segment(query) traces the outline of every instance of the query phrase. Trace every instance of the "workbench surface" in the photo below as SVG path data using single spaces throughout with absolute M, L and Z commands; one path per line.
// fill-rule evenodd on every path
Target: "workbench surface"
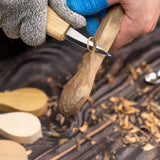
M 85 50 L 78 48 L 67 42 L 58 42 L 49 38 L 47 42 L 40 47 L 27 49 L 20 54 L 1 59 L 0 60 L 0 91 L 29 86 L 39 88 L 46 92 L 50 98 L 47 112 L 40 118 L 42 125 L 43 137 L 33 144 L 31 145 L 24 145 L 27 151 L 31 148 L 32 152 L 29 156 L 29 160 L 48 160 L 55 157 L 60 157 L 57 159 L 68 160 L 74 159 L 79 160 L 103 159 L 130 160 L 156 160 L 160 160 L 160 150 L 158 142 L 154 148 L 148 151 L 144 151 L 144 147 L 145 143 L 152 144 L 155 139 L 146 128 L 141 128 L 144 132 L 148 134 L 150 139 L 146 142 L 129 143 L 124 137 L 129 134 L 120 123 L 120 119 L 116 115 L 124 117 L 127 121 L 126 115 L 120 110 L 115 109 L 116 106 L 113 97 L 118 97 L 118 103 L 124 103 L 125 100 L 135 102 L 134 107 L 138 109 L 138 114 L 136 112 L 132 114 L 138 119 L 143 112 L 149 113 L 153 103 L 160 107 L 160 85 L 149 85 L 144 80 L 144 76 L 147 72 L 160 68 L 160 22 L 154 31 L 133 41 L 132 43 L 114 52 L 111 52 L 112 56 L 110 59 L 105 59 L 101 69 L 99 70 L 89 101 L 85 103 L 79 113 L 68 119 L 65 118 L 61 115 L 57 106 L 63 86 L 72 76 L 76 72 L 78 64 L 81 60 L 83 54 Z M 83 132 L 83 128 L 79 129 L 84 125 L 89 128 Z M 135 123 L 136 127 L 142 127 L 140 126 Z M 48 133 L 53 132 L 52 136 Z M 131 118 L 129 113 L 129 118 Z

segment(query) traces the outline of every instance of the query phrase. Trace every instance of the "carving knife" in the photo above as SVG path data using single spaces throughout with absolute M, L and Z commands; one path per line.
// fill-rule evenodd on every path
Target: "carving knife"
M 71 27 L 70 28 L 70 24 L 69 24 L 65 21 L 59 16 L 48 6 L 47 24 L 47 34 L 52 37 L 60 41 L 66 40 L 65 39 L 70 41 L 84 48 L 87 48 L 87 45 L 89 45 L 89 48 L 92 50 L 94 43 L 91 41 L 88 42 L 88 39 L 80 33 Z M 96 52 L 107 56 L 110 57 L 111 55 L 104 50 L 98 46 L 96 46 Z

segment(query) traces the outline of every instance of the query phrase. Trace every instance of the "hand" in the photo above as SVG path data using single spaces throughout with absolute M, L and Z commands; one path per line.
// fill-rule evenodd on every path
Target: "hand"
M 75 12 L 79 13 L 81 15 L 85 16 L 87 22 L 86 27 L 87 30 L 90 36 L 94 36 L 95 33 L 98 28 L 99 24 L 99 22 L 96 17 L 92 14 L 98 13 L 97 15 L 99 19 L 103 18 L 103 17 L 106 13 L 107 7 L 109 7 L 109 5 L 106 0 L 66 0 L 67 6 Z
M 46 35 L 47 12 L 47 10 L 48 0 L 26 0 L 28 1 L 22 0 L 1 0 L 0 3 L 0 27 L 8 37 L 13 39 L 20 38 L 27 44 L 32 46 L 36 46 L 41 44 L 45 41 Z M 79 15 L 68 8 L 65 2 L 65 0 L 49 0 L 49 4 L 50 4 L 52 8 L 56 8 L 59 12 L 58 13 L 65 19 L 70 23 L 74 25 L 74 27 L 82 27 L 87 24 L 86 23 L 85 19 L 83 16 Z M 75 21 L 75 16 L 77 20 L 82 20 L 79 22 L 80 21 Z
M 110 50 L 114 50 L 119 48 L 130 42 L 134 39 L 149 32 L 153 31 L 157 23 L 160 13 L 160 9 L 159 11 L 160 5 L 160 1 L 158 0 L 152 0 L 154 1 L 148 0 L 107 0 L 108 4 L 111 5 L 118 3 L 120 3 L 124 10 L 125 10 L 125 14 L 124 18 L 122 22 L 121 28 L 119 33 Z M 75 11 L 80 14 L 85 15 L 89 15 L 85 13 L 85 9 L 86 11 L 88 7 L 93 11 L 89 13 L 90 15 L 94 14 L 97 9 L 96 13 L 103 9 L 103 8 L 100 7 L 100 3 L 102 4 L 106 2 L 106 0 L 97 1 L 95 0 L 85 0 L 85 3 L 81 0 L 67 0 L 67 5 L 74 11 Z M 90 26 L 94 26 L 93 29 L 89 27 L 90 30 L 88 30 L 91 35 L 94 34 L 98 27 L 98 24 L 96 20 L 92 18 L 92 20 L 87 21 L 87 27 Z M 87 6 L 82 4 L 87 3 Z M 98 5 L 93 5 L 97 3 L 98 1 Z M 105 5 L 103 6 L 107 7 L 109 6 Z M 84 7 L 80 8 L 82 5 Z M 75 7 L 77 6 L 81 6 L 79 7 Z M 93 8 L 91 7 L 94 6 Z

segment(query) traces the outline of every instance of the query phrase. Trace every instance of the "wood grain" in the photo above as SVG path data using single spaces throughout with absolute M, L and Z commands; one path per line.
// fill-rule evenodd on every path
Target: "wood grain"
M 157 85 L 148 85 L 144 80 L 144 75 L 148 72 L 145 70 L 138 75 L 138 80 L 134 80 L 134 86 L 130 84 L 131 79 L 131 75 L 128 64 L 136 69 L 141 67 L 145 69 L 145 66 L 141 64 L 146 61 L 146 68 L 148 64 L 154 69 L 159 68 L 160 62 L 160 40 L 159 36 L 160 32 L 160 21 L 155 31 L 139 38 L 130 44 L 116 51 L 112 52 L 112 57 L 109 62 L 104 60 L 102 68 L 104 72 L 99 72 L 96 77 L 95 88 L 92 92 L 92 97 L 94 100 L 94 105 L 90 106 L 89 102 L 85 103 L 79 113 L 72 118 L 69 123 L 66 119 L 63 125 L 54 120 L 59 111 L 52 111 L 52 118 L 46 118 L 46 116 L 40 117 L 42 124 L 44 137 L 39 140 L 35 143 L 31 145 L 24 145 L 27 150 L 32 150 L 32 153 L 28 156 L 29 160 L 47 160 L 62 153 L 71 147 L 76 144 L 75 137 L 84 138 L 86 134 L 91 133 L 99 128 L 103 124 L 98 124 L 102 118 L 104 114 L 114 115 L 113 106 L 109 106 L 108 109 L 103 109 L 100 104 L 106 104 L 112 96 L 117 97 L 121 96 L 129 100 L 137 102 L 137 107 L 143 109 L 145 107 L 140 107 L 147 97 L 152 97 L 158 103 L 160 104 L 160 87 Z M 67 82 L 66 75 L 74 75 L 77 63 L 79 62 L 84 51 L 68 42 L 61 43 L 52 39 L 37 49 L 30 50 L 24 55 L 24 51 L 18 56 L 6 59 L 7 60 L 0 60 L 0 91 L 24 87 L 26 84 L 33 87 L 33 85 L 44 90 L 47 93 L 52 93 L 51 90 L 58 89 L 56 94 L 59 100 L 59 93 L 62 91 L 60 87 L 54 88 L 52 87 L 55 82 L 57 77 L 61 76 L 58 82 L 64 84 Z M 139 146 L 128 145 L 123 148 L 122 134 L 119 132 L 114 132 L 115 122 L 90 138 L 96 141 L 96 145 L 91 145 L 90 140 L 82 144 L 78 152 L 76 148 L 60 159 L 63 160 L 69 159 L 84 160 L 82 159 L 89 160 L 93 159 L 97 156 L 103 160 L 106 152 L 109 154 L 109 159 L 133 160 L 141 158 L 142 159 L 159 159 L 160 155 L 160 148 L 157 148 L 149 152 L 143 152 Z M 61 136 L 61 138 L 69 138 L 68 142 L 60 146 L 58 144 L 59 138 L 50 137 L 48 133 L 50 131 L 57 131 Z M 88 128 L 87 133 L 82 133 L 78 130 L 73 133 L 73 128 L 80 128 L 84 122 L 88 122 L 89 127 Z M 106 76 L 110 74 L 115 80 L 115 82 L 108 82 Z M 95 114 L 97 121 L 91 118 L 91 110 L 96 110 Z M 141 90 L 147 87 L 151 87 L 149 91 L 142 94 Z M 49 84 L 46 80 L 46 79 L 51 76 L 55 77 Z M 68 127 L 64 129 L 63 126 L 68 123 Z M 4 138 L 0 136 L 1 140 Z
M 69 24 L 66 22 L 60 17 L 48 6 L 48 8 L 47 15 L 48 13 L 47 20 L 47 34 L 52 37 L 60 41 L 63 41 L 65 38 L 65 34 L 68 29 L 70 25 L 71 24 Z
M 81 66 L 75 75 L 67 84 L 62 92 L 60 99 L 59 106 L 62 113 L 67 117 L 68 117 L 74 114 L 78 111 L 88 98 L 90 94 L 96 74 L 105 56 L 103 55 L 92 52 L 92 53 L 88 52 L 87 51 L 83 57 L 82 64 Z M 120 29 L 121 23 L 123 16 L 124 12 L 121 6 L 117 5 L 110 9 L 110 10 L 103 19 L 94 37 L 96 41 L 96 44 L 107 51 L 108 51 L 116 37 Z

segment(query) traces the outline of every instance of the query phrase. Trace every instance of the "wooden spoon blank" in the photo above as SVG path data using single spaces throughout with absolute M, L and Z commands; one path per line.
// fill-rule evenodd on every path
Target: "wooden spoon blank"
M 22 112 L 11 112 L 13 113 L 8 113 L 0 114 L 0 135 L 1 135 L 6 138 L 17 141 L 17 142 L 25 144 L 31 144 L 33 143 L 41 137 L 42 137 L 41 124 L 38 118 L 34 115 L 30 113 Z
M 83 57 L 82 64 L 82 65 L 74 76 L 65 86 L 62 92 L 60 99 L 59 106 L 62 113 L 67 117 L 72 115 L 79 111 L 79 110 L 88 98 L 90 94 L 96 74 L 105 56 L 103 55 L 92 52 L 92 53 L 88 52 L 87 51 Z M 111 8 L 103 19 L 94 37 L 96 41 L 96 44 L 107 51 L 108 51 L 116 37 L 120 29 L 122 19 L 123 19 L 124 12 L 120 5 L 118 5 Z
M 31 88 L 29 87 L 27 88 L 22 88 L 11 91 L 7 91 L 3 92 L 0 93 L 0 111 L 10 112 L 13 111 L 20 111 L 29 112 L 35 114 L 36 116 L 40 116 L 45 112 L 47 105 L 47 100 L 48 100 L 47 96 L 44 92 L 39 89 L 35 88 Z
M 28 160 L 27 153 L 24 147 L 17 143 L 13 141 L 7 140 L 0 140 L 0 160 Z

